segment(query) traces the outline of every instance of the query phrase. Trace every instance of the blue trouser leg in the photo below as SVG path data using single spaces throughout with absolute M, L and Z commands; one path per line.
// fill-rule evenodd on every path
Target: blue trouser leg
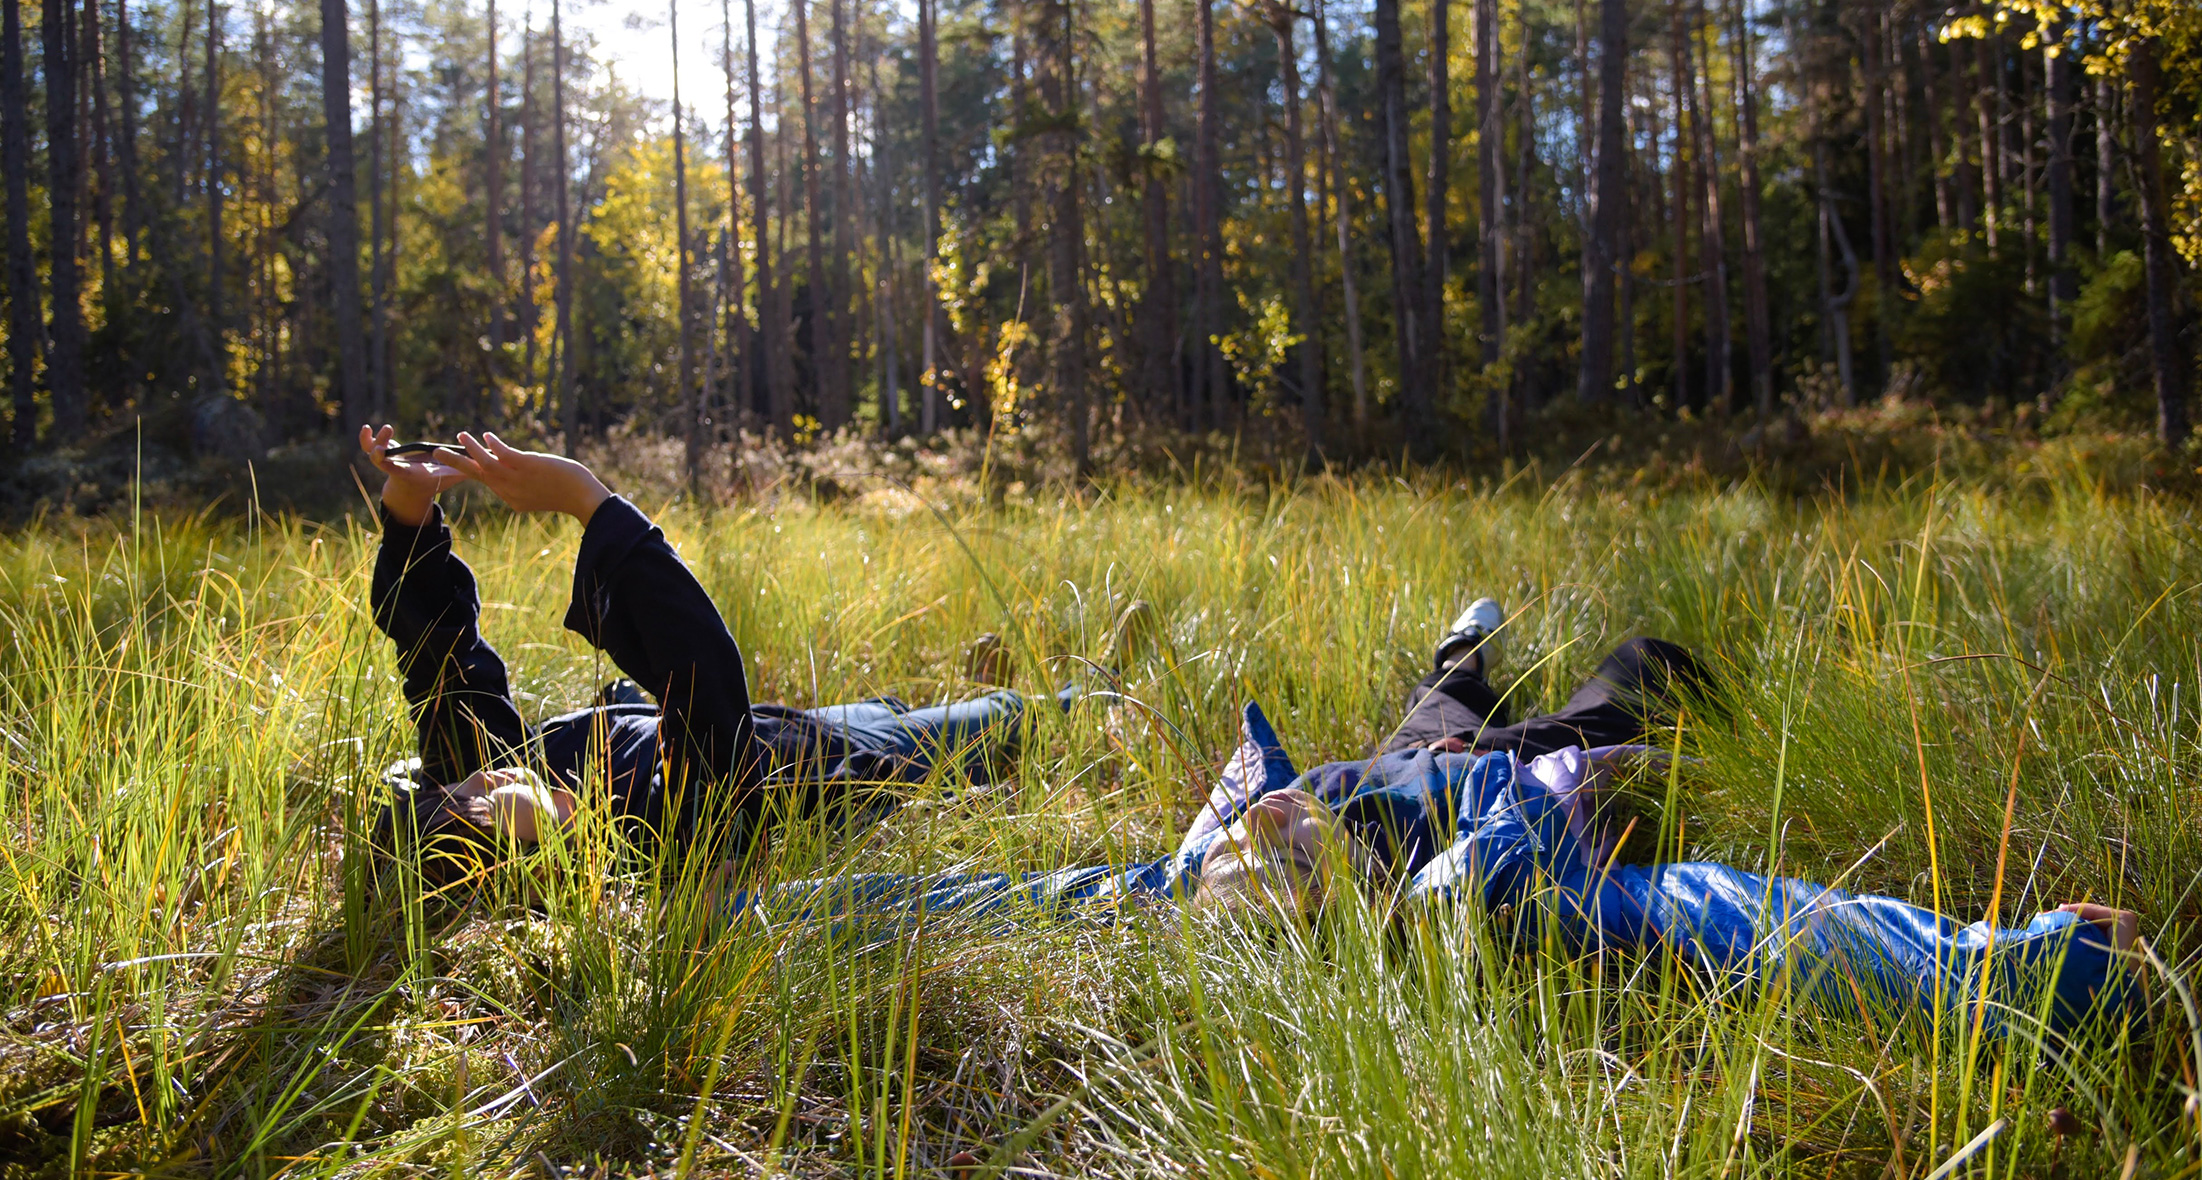
M 960 765 L 971 779 L 988 779 L 992 762 L 1015 746 L 1026 702 L 1021 695 L 1006 689 L 972 699 L 924 709 L 911 709 L 889 698 L 805 710 L 806 715 L 824 724 L 839 741 L 839 756 L 823 770 L 825 778 L 861 781 L 922 781 L 939 765 Z

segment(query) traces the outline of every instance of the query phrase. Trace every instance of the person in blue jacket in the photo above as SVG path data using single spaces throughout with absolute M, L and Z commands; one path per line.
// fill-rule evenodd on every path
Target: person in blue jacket
M 375 843 L 386 853 L 405 843 L 417 849 L 424 875 L 440 884 L 466 877 L 513 843 L 532 843 L 594 803 L 640 843 L 708 841 L 718 857 L 774 819 L 831 805 L 860 810 L 877 803 L 884 784 L 922 781 L 939 761 L 956 760 L 974 781 L 986 781 L 1018 734 L 1025 700 L 1007 689 L 938 708 L 911 709 L 890 698 L 804 710 L 750 701 L 741 652 L 712 601 L 655 524 L 577 461 L 508 447 L 493 434 L 459 434 L 462 448 L 392 455 L 392 430 L 360 428 L 360 447 L 387 477 L 379 498 L 383 537 L 373 571 L 370 602 L 375 625 L 396 644 L 405 695 L 418 732 L 419 758 L 394 774 L 394 797 L 378 819 Z M 473 573 L 456 554 L 436 495 L 468 479 L 480 481 L 518 512 L 564 512 L 584 528 L 565 625 L 606 653 L 627 679 L 613 683 L 596 705 L 529 725 L 513 700 L 504 663 L 479 630 L 480 599 Z
M 1850 1012 L 1978 1013 L 1985 1028 L 2001 1033 L 2016 1012 L 2063 1031 L 2128 1002 L 2122 969 L 2138 934 L 2134 912 L 2088 902 L 2063 904 L 2015 928 L 1969 923 L 1897 900 L 1704 862 L 1653 863 L 1657 828 L 1635 801 L 1666 755 L 1647 745 L 1566 746 L 1533 755 L 1505 749 L 1480 752 L 1412 745 L 1365 760 L 1332 762 L 1298 774 L 1257 705 L 1243 710 L 1241 743 L 1175 851 L 1149 863 L 1025 873 L 863 874 L 795 883 L 737 898 L 735 909 L 769 921 L 808 917 L 838 924 L 1104 914 L 1144 905 L 1183 905 L 1210 910 L 1306 915 L 1348 888 L 1405 908 L 1451 901 L 1522 922 L 1544 917 L 1577 946 L 1670 950 L 1709 972 L 1781 984 Z M 1653 728 L 1646 697 L 1636 694 L 1631 733 Z

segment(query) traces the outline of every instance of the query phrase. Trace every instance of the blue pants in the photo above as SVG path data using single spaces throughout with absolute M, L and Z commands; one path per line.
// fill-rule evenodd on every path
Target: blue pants
M 956 767 L 973 782 L 989 782 L 1018 749 L 1026 699 L 1015 691 L 999 690 L 978 697 L 930 708 L 913 709 L 896 698 L 888 697 L 802 710 L 801 715 L 816 724 L 808 743 L 787 766 L 802 775 L 814 775 L 828 781 L 870 783 L 922 781 L 941 767 Z

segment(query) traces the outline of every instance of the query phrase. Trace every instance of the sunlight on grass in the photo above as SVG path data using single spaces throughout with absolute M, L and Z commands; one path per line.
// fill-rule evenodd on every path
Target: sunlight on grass
M 242 1175 L 470 1174 L 593 1160 L 639 1169 L 934 1175 L 957 1150 L 1067 1173 L 1273 1175 L 1925 1174 L 2001 1118 L 2009 1122 L 1963 1167 L 2004 1174 L 2194 1174 L 2202 1147 L 2196 1020 L 2182 1004 L 2202 950 L 2202 805 L 2195 738 L 2202 627 L 2191 507 L 2050 475 L 2018 494 L 1914 482 L 1804 503 L 1747 487 L 1719 492 L 1491 491 L 1373 479 L 1260 490 L 1127 486 L 1080 503 L 1010 503 L 938 516 L 895 500 L 822 507 L 795 500 L 657 515 L 729 619 L 759 699 L 809 705 L 890 693 L 925 704 L 963 691 L 960 649 L 982 630 L 1004 635 L 1027 691 L 1097 677 L 1113 620 L 1135 598 L 1160 608 L 1161 641 L 1120 673 L 1141 706 L 1038 710 L 1014 786 L 976 790 L 943 776 L 874 828 L 790 830 L 758 877 L 1124 862 L 1168 850 L 1233 738 L 1237 705 L 1259 698 L 1300 765 L 1362 756 L 1390 725 L 1446 620 L 1483 592 L 1514 611 L 1503 657 L 1519 709 L 1552 708 L 1614 642 L 1653 633 L 1705 652 L 1728 680 L 1726 716 L 1684 718 L 1679 741 L 1706 761 L 1686 775 L 1667 845 L 1684 855 L 1890 893 L 1977 921 L 2086 897 L 2140 909 L 2155 952 L 2149 1026 L 2090 1049 L 1832 1016 L 1769 987 L 1735 992 L 1668 961 L 1573 955 L 1545 932 L 1442 911 L 1397 924 L 1348 905 L 1305 934 L 1242 930 L 1172 913 L 1024 926 L 940 921 L 892 935 L 717 916 L 687 886 L 702 866 L 636 866 L 590 818 L 458 907 L 368 881 L 360 850 L 382 767 L 412 752 L 393 656 L 364 613 L 375 536 L 358 525 L 174 515 L 21 532 L 0 540 L 0 792 L 9 813 L 0 862 L 0 1158 L 86 1172 L 165 1168 Z M 456 526 L 524 711 L 541 717 L 583 704 L 614 669 L 561 626 L 578 530 L 472 507 Z M 2045 1118 L 2061 1106 L 2085 1129 L 2057 1140 Z

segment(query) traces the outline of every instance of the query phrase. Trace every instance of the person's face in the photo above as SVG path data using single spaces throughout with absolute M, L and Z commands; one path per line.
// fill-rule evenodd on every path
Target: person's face
M 1210 848 L 1203 861 L 1203 871 L 1220 858 L 1236 856 L 1282 863 L 1303 880 L 1317 876 L 1340 833 L 1331 811 L 1304 790 L 1287 789 L 1264 796 L 1249 807 Z

